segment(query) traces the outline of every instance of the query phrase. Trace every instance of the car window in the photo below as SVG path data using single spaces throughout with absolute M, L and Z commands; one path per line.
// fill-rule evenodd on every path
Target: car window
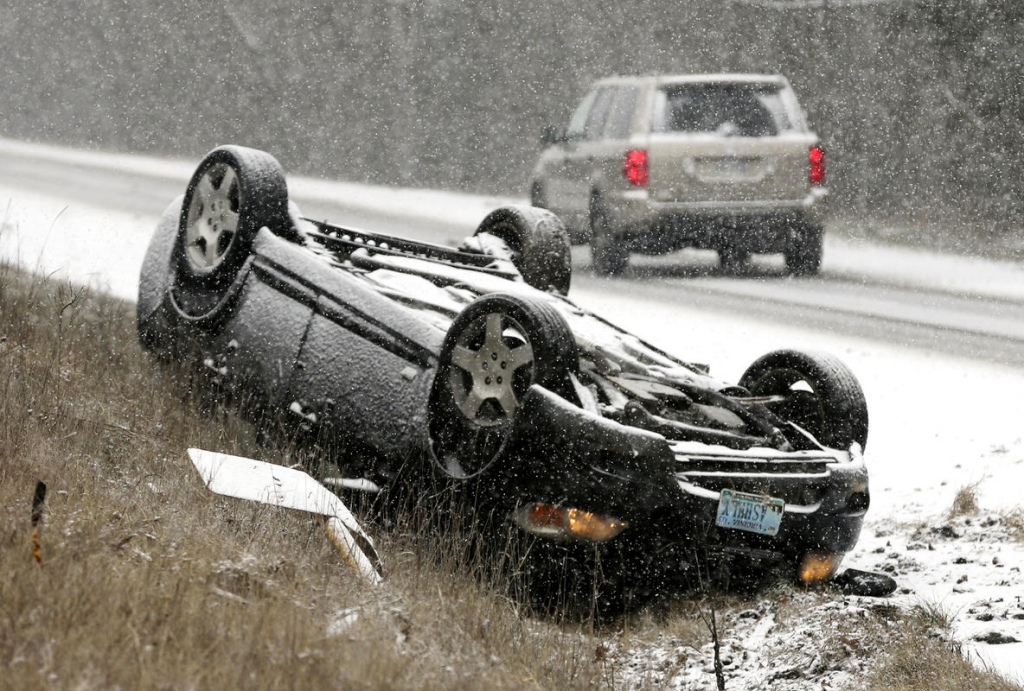
M 632 87 L 621 87 L 615 89 L 604 127 L 604 138 L 611 139 L 625 139 L 629 133 L 629 129 L 637 100 L 639 89 Z
M 668 86 L 658 91 L 653 128 L 654 132 L 711 132 L 744 137 L 776 136 L 779 132 L 794 130 L 794 125 L 781 94 L 782 87 L 770 84 L 688 84 Z
M 600 139 L 603 133 L 604 127 L 612 102 L 616 89 L 609 87 L 605 87 L 598 90 L 592 107 L 586 122 L 584 134 L 585 139 L 591 140 Z
M 584 135 L 586 125 L 591 108 L 597 96 L 597 90 L 593 90 L 585 96 L 573 114 L 566 130 L 566 137 L 569 139 L 582 139 Z

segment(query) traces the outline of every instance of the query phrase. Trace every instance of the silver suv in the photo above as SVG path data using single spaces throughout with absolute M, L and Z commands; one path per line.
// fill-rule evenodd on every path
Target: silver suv
M 566 129 L 546 127 L 543 137 L 545 148 L 533 172 L 530 190 L 532 204 L 550 209 L 562 217 L 576 242 L 590 241 L 595 272 L 615 275 L 625 268 L 631 251 L 656 255 L 688 247 L 717 250 L 723 267 L 736 268 L 752 253 L 783 252 L 788 269 L 795 274 L 813 274 L 820 270 L 825 198 L 825 157 L 816 135 L 810 131 L 792 88 L 783 76 L 720 74 L 680 76 L 614 77 L 597 81 L 576 109 Z

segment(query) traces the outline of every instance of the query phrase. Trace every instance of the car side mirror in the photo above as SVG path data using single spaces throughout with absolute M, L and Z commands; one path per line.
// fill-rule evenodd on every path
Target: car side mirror
M 567 141 L 566 140 L 565 131 L 561 128 L 552 125 L 548 125 L 543 128 L 541 135 L 541 143 L 546 146 L 550 146 Z

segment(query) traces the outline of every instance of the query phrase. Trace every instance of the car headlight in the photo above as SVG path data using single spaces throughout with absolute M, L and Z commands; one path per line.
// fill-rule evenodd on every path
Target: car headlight
M 607 541 L 619 535 L 629 524 L 625 521 L 576 508 L 567 507 L 545 502 L 537 502 L 518 508 L 513 514 L 518 525 L 529 532 L 542 537 L 565 540 Z

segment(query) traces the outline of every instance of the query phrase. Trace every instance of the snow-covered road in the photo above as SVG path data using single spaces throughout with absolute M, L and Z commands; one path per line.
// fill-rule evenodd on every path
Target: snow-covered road
M 956 617 L 964 639 L 990 629 L 1024 642 L 1024 618 L 1016 618 L 1009 605 L 1021 593 L 1024 544 L 993 538 L 998 529 L 971 529 L 991 517 L 1022 507 L 1020 488 L 1024 486 L 1024 430 L 1020 422 L 1019 392 L 1024 390 L 1024 369 L 892 342 L 866 328 L 858 336 L 686 305 L 685 301 L 631 290 L 631 280 L 605 281 L 582 273 L 572 292 L 574 299 L 649 340 L 691 360 L 709 362 L 718 377 L 735 380 L 752 360 L 771 349 L 794 346 L 827 350 L 841 356 L 859 376 L 867 396 L 872 420 L 867 456 L 872 476 L 872 505 L 862 543 L 846 563 L 892 571 L 903 588 L 901 601 L 940 604 Z M 150 212 L 103 197 L 93 204 L 54 188 L 7 182 L 0 186 L 0 255 L 46 275 L 61 271 L 73 279 L 133 301 L 142 257 L 159 209 Z M 986 296 L 1024 305 L 1024 272 L 1015 264 L 943 256 L 921 251 L 877 247 L 829 239 L 826 249 L 826 270 L 847 280 L 882 282 L 955 295 Z M 406 220 L 418 214 L 426 222 L 447 224 L 454 231 L 470 229 L 500 200 L 420 190 L 394 190 L 290 178 L 292 193 L 306 204 L 340 198 L 363 210 L 390 209 Z M 144 187 L 146 175 L 158 175 L 165 182 L 186 179 L 192 165 L 155 160 L 43 149 L 40 156 L 99 169 L 135 171 Z M 967 649 L 1009 673 L 1024 679 L 1024 643 L 997 645 L 967 641 Z M 970 526 L 959 522 L 938 534 L 927 530 L 949 525 L 946 516 L 958 489 L 977 484 L 981 513 Z M 782 290 L 787 279 L 759 277 L 740 287 L 754 295 Z M 0 141 L 0 160 L 6 147 L 24 150 L 23 145 Z M 986 616 L 1005 602 L 1006 616 Z M 1001 324 L 1008 330 L 1019 329 L 1019 324 Z M 857 300 L 850 293 L 836 299 Z M 908 321 L 925 315 L 906 314 Z

